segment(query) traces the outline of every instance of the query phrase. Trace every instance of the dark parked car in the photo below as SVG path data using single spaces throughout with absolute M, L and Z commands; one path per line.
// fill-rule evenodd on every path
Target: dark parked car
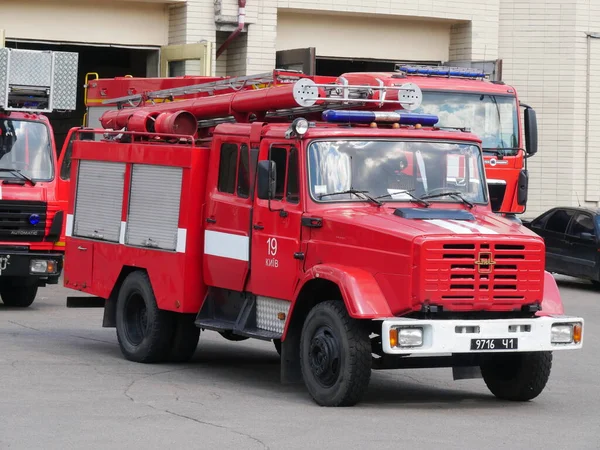
M 523 224 L 544 239 L 546 247 L 546 270 L 552 272 L 589 280 L 600 287 L 600 210 L 594 210 L 585 208 L 565 207 L 558 207 L 549 210 L 531 221 L 523 220 Z

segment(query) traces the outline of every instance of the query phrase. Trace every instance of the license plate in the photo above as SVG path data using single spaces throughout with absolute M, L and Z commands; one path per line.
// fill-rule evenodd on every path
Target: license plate
M 509 350 L 518 349 L 518 338 L 495 338 L 493 339 L 471 339 L 471 350 Z

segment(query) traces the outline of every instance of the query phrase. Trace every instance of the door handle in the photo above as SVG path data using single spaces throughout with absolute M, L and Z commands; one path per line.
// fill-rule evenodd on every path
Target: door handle
M 208 218 L 207 217 L 206 222 L 210 223 L 214 223 L 212 224 L 216 223 L 216 219 L 212 218 Z
M 263 230 L 264 228 L 264 226 L 260 224 L 254 224 L 253 227 L 254 229 L 259 230 Z
M 87 248 L 80 246 L 78 246 L 78 250 L 83 251 L 87 251 Z

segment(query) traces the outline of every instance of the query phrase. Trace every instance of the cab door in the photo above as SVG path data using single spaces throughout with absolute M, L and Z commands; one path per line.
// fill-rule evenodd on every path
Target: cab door
M 288 143 L 262 142 L 259 155 L 259 162 L 269 160 L 274 162 L 276 173 L 274 199 L 259 199 L 259 188 L 255 193 L 252 232 L 250 289 L 255 295 L 287 300 L 292 300 L 296 280 L 303 263 L 300 255 L 302 208 L 299 185 L 300 177 L 299 150 L 295 145 Z
M 208 187 L 208 202 L 205 208 L 204 277 L 207 284 L 211 286 L 238 291 L 244 290 L 249 267 L 250 227 L 250 219 L 252 207 L 252 199 L 250 195 L 250 179 L 249 146 L 243 137 L 216 138 L 211 153 Z

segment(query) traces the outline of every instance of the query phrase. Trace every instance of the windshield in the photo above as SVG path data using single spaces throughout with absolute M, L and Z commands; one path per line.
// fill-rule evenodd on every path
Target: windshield
M 346 201 L 366 201 L 363 195 L 353 193 L 328 195 L 354 189 L 367 192 L 371 197 L 380 197 L 385 201 L 410 201 L 417 197 L 440 194 L 446 192 L 459 193 L 465 199 L 473 203 L 486 203 L 487 199 L 482 176 L 483 170 L 481 154 L 478 147 L 471 144 L 440 142 L 404 141 L 338 140 L 340 141 L 313 141 L 308 148 L 309 170 L 309 183 L 312 197 L 317 201 L 329 202 Z M 456 197 L 444 195 L 427 200 L 435 202 L 461 202 Z M 401 191 L 411 191 L 410 195 Z
M 424 91 L 422 105 L 413 112 L 431 114 L 439 116 L 439 122 L 435 125 L 441 127 L 470 128 L 472 132 L 482 139 L 482 149 L 498 149 L 502 155 L 509 156 L 517 154 L 519 145 L 518 136 L 518 125 L 516 101 L 514 97 L 454 92 L 440 92 Z
M 53 165 L 50 140 L 48 128 L 44 123 L 31 121 L 15 120 L 0 117 L 0 178 L 20 178 L 17 174 L 1 170 L 5 169 L 13 169 L 32 179 L 42 181 L 50 181 L 53 177 Z

